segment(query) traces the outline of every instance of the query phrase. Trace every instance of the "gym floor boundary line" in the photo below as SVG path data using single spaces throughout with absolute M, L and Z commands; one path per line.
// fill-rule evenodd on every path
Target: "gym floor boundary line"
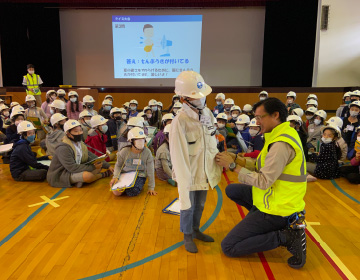
M 45 203 L 34 212 L 23 222 L 9 234 L 2 240 L 0 242 L 0 247 L 3 245 L 13 237 L 22 229 L 46 207 L 50 203 Z M 54 195 L 49 199 L 54 199 L 60 195 L 66 188 L 63 188 L 59 191 Z
M 78 280 L 95 280 L 103 278 L 117 274 L 133 268 L 135 268 L 144 264 L 160 257 L 177 249 L 184 244 L 183 240 L 163 250 L 156 253 L 145 258 L 130 264 L 101 273 L 83 278 Z M 201 231 L 205 231 L 215 220 L 220 212 L 223 202 L 223 198 L 222 193 L 218 185 L 215 188 L 217 192 L 218 198 L 216 206 L 213 213 L 210 217 L 201 228 Z
M 332 179 L 331 182 L 335 188 L 347 197 L 357 203 L 360 204 L 360 201 L 353 197 L 345 191 L 338 185 L 334 179 Z

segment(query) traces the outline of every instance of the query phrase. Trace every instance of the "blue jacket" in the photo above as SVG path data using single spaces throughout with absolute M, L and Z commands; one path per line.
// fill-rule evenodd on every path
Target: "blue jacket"
M 213 109 L 213 113 L 216 119 L 216 116 L 220 113 L 224 112 L 224 107 L 222 104 L 220 105 L 215 106 L 214 111 Z
M 6 130 L 6 138 L 7 138 L 5 142 L 6 144 L 13 143 L 14 143 L 20 140 L 20 136 L 17 132 L 17 128 L 15 124 L 11 124 Z
M 32 151 L 28 141 L 24 139 L 20 139 L 20 140 L 16 142 L 13 146 L 13 150 L 11 154 L 10 161 L 10 171 L 13 178 L 19 178 L 21 174 L 25 171 L 29 169 L 29 165 L 33 168 L 39 169 L 43 169 L 47 170 L 50 168 L 47 166 L 37 162 L 37 160 L 48 160 L 48 155 L 37 159 L 35 155 Z

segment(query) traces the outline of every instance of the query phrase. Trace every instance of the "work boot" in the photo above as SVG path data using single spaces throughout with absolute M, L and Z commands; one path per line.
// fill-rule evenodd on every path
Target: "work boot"
M 286 247 L 287 249 L 293 256 L 288 259 L 288 265 L 293 268 L 302 268 L 306 261 L 306 238 L 305 229 L 286 229 L 279 232 L 280 241 L 281 245 Z
M 214 242 L 214 239 L 210 236 L 203 233 L 199 230 L 198 229 L 194 229 L 193 236 L 195 238 L 202 241 L 207 242 Z
M 184 234 L 184 240 L 185 248 L 188 252 L 193 253 L 197 253 L 198 251 L 197 247 L 193 240 L 192 234 Z

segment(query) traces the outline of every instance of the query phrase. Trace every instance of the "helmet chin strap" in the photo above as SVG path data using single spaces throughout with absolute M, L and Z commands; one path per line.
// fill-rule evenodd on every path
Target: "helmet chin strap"
M 207 103 L 206 100 L 205 98 L 205 100 L 204 107 L 201 109 L 197 107 L 188 100 L 188 98 L 186 98 L 184 99 L 189 106 L 197 110 L 199 110 L 200 113 L 204 108 L 205 108 Z

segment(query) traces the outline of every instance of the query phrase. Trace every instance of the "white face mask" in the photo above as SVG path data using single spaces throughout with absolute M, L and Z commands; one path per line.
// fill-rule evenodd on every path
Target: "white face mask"
M 104 135 L 108 130 L 108 126 L 106 125 L 102 125 L 101 130 Z
M 314 116 L 311 116 L 307 115 L 306 118 L 308 120 L 309 120 Z
M 110 111 L 111 110 L 111 106 L 104 106 L 104 110 L 106 111 Z
M 252 137 L 256 136 L 259 132 L 258 130 L 253 129 L 249 129 L 249 133 Z
M 218 106 L 222 105 L 222 102 L 220 101 L 216 101 L 216 103 Z
M 359 115 L 359 112 L 355 111 L 351 111 L 350 109 L 350 116 L 355 117 Z
M 158 107 L 156 106 L 150 107 L 152 108 L 152 112 L 153 110 L 154 112 L 158 110 Z
M 75 103 L 77 99 L 78 98 L 70 98 L 70 101 L 73 103 Z
M 204 97 L 200 99 L 191 100 L 193 101 L 187 101 L 192 105 L 197 109 L 200 109 L 201 110 L 205 108 L 206 98 L 207 97 Z
M 238 118 L 238 114 L 232 114 L 232 117 L 234 120 Z
M 130 106 L 130 110 L 135 111 L 137 107 L 138 106 Z
M 6 117 L 8 117 L 10 115 L 8 111 L 6 111 L 2 114 Z
M 244 125 L 236 125 L 237 129 L 240 131 L 244 130 Z
M 128 115 L 124 114 L 122 115 L 122 119 L 126 120 L 127 116 Z
M 332 142 L 333 140 L 334 139 L 322 137 L 321 139 L 323 143 L 327 144 Z
M 315 119 L 314 122 L 315 125 L 320 125 L 321 121 L 322 120 Z
M 17 120 L 16 122 L 15 120 L 15 125 L 18 126 L 18 124 L 19 124 L 25 120 Z
M 261 102 L 262 101 L 266 99 L 266 97 L 261 97 L 259 98 Z
M 218 125 L 218 128 L 224 128 L 225 126 L 225 124 L 220 123 L 216 124 Z
M 28 72 L 31 76 L 32 75 L 34 74 L 34 70 L 29 71 L 31 70 L 29 70 Z
M 51 107 L 50 109 L 50 113 L 52 116 L 55 112 Z
M 85 120 L 85 123 L 89 126 L 91 126 L 91 121 L 89 120 Z
M 144 149 L 145 143 L 145 139 L 136 139 L 134 142 L 134 146 L 139 150 L 140 150 Z
M 152 114 L 146 114 L 147 118 L 150 119 L 152 118 Z

